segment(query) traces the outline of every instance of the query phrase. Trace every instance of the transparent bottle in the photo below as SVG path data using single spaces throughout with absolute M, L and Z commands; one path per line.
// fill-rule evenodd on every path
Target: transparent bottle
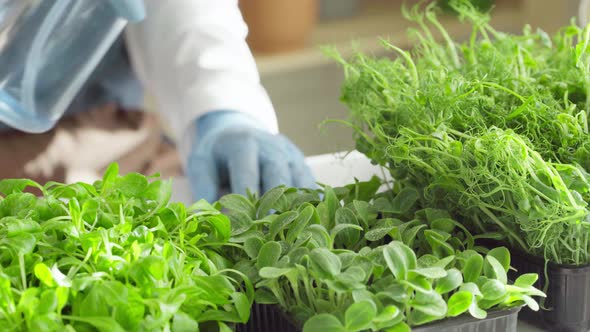
M 0 0 L 0 121 L 10 126 L 26 132 L 38 133 L 50 130 L 62 115 L 88 77 L 128 22 L 141 21 L 145 15 L 143 0 Z

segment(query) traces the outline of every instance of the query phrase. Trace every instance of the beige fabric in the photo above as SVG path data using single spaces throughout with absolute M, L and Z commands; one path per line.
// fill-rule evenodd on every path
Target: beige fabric
M 105 168 L 113 161 L 118 162 L 122 173 L 135 171 L 147 174 L 158 172 L 165 176 L 173 176 L 181 173 L 181 166 L 175 148 L 162 140 L 162 132 L 157 116 L 153 113 L 120 110 L 114 105 L 107 105 L 65 118 L 51 132 L 40 134 L 29 134 L 16 131 L 0 132 L 0 178 L 31 178 L 43 183 L 50 180 L 70 183 L 78 181 L 92 182 L 99 179 Z

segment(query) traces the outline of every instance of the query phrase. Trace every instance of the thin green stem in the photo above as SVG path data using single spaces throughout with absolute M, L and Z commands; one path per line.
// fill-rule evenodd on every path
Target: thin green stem
M 20 272 L 22 287 L 23 291 L 27 289 L 26 270 L 25 272 L 26 266 L 25 268 L 24 254 L 20 252 L 18 253 L 19 267 Z

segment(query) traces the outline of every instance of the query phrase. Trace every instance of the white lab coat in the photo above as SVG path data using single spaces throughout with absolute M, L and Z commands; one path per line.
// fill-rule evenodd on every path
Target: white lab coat
M 184 161 L 189 151 L 192 140 L 194 120 L 205 113 L 216 110 L 234 110 L 250 114 L 261 127 L 274 133 L 279 132 L 275 113 L 266 91 L 262 86 L 255 62 L 246 42 L 247 29 L 240 12 L 237 0 L 145 0 L 147 16 L 141 23 L 129 25 L 126 32 L 127 43 L 133 67 L 149 94 L 155 97 L 157 107 L 173 132 Z

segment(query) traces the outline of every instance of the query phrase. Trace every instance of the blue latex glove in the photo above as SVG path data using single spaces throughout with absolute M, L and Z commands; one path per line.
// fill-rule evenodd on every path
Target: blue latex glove
M 316 187 L 311 171 L 304 162 L 304 156 L 300 150 L 284 136 L 272 134 L 261 128 L 251 116 L 240 112 L 228 111 L 217 111 L 206 114 L 198 119 L 196 125 L 196 133 L 187 164 L 189 177 L 195 198 L 211 201 L 217 200 L 221 189 L 229 184 L 230 190 L 235 193 L 244 194 L 248 191 L 260 193 L 280 185 L 310 188 Z

